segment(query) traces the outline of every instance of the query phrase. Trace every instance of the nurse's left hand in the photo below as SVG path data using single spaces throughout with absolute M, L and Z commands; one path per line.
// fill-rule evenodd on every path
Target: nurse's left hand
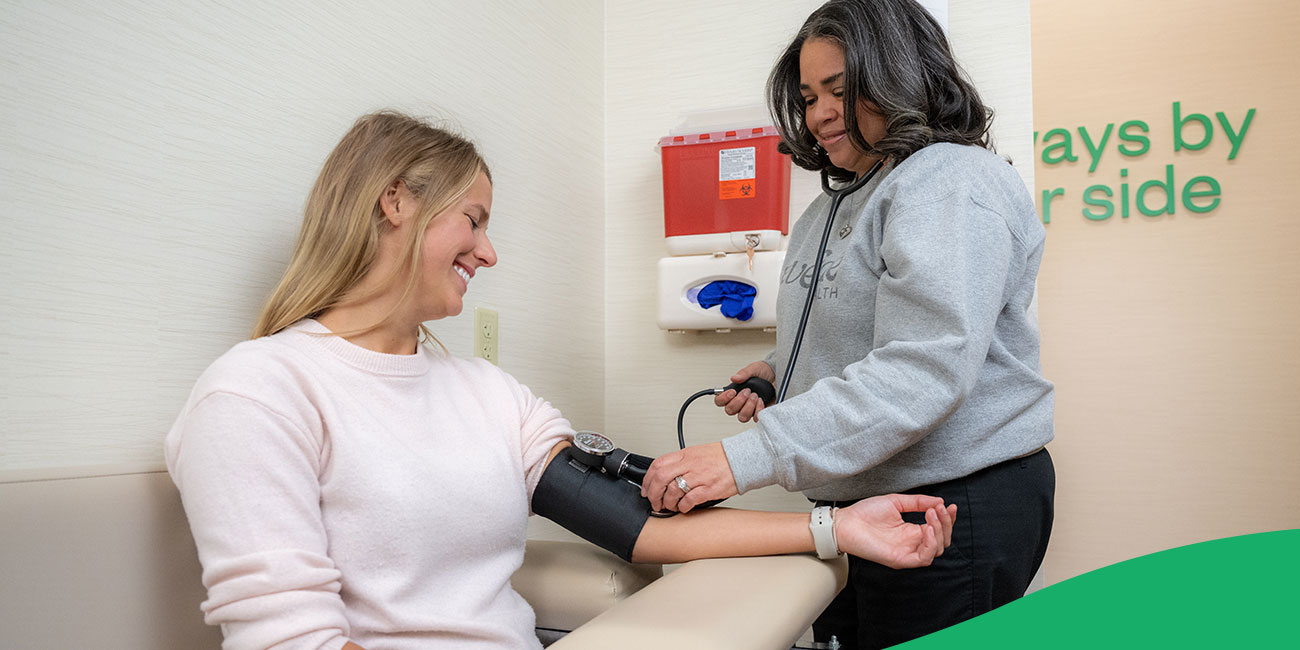
M 671 510 L 685 513 L 703 502 L 731 497 L 738 493 L 734 477 L 721 443 L 714 443 L 692 446 L 685 449 L 660 456 L 653 462 L 642 484 L 642 495 L 650 500 L 651 506 L 656 510 Z M 676 482 L 677 477 L 681 477 L 689 489 L 684 493 Z

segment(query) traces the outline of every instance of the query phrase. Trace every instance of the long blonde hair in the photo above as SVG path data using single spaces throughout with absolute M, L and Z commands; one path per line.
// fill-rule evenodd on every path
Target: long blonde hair
M 303 318 L 314 317 L 334 306 L 368 297 L 353 294 L 361 280 L 375 264 L 381 232 L 392 227 L 384 217 L 380 203 L 381 195 L 395 182 L 401 180 L 421 205 L 400 268 L 410 268 L 403 299 L 413 289 L 418 271 L 418 254 L 428 222 L 466 194 L 480 171 L 491 178 L 488 168 L 472 142 L 415 118 L 387 110 L 360 117 L 327 158 L 308 199 L 301 228 L 289 266 L 262 310 L 251 338 L 273 335 Z M 421 324 L 425 338 L 434 339 L 431 333 Z M 361 332 L 383 325 L 382 320 Z

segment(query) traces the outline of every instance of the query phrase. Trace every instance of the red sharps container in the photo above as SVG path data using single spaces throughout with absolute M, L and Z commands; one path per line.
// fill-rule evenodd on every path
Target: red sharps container
M 790 158 L 777 150 L 780 137 L 773 126 L 663 137 L 659 142 L 662 157 L 665 233 L 671 255 L 684 255 L 778 249 L 782 235 L 788 234 Z

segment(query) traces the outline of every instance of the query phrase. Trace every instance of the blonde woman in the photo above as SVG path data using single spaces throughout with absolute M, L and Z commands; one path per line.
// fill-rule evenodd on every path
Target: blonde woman
M 250 648 L 537 648 L 532 611 L 508 583 L 523 556 L 526 521 L 534 491 L 550 460 L 569 443 L 574 430 L 559 412 L 504 372 L 483 361 L 458 359 L 420 340 L 431 336 L 421 323 L 457 314 L 474 275 L 498 261 L 487 235 L 492 203 L 492 176 L 471 142 L 395 112 L 360 118 L 329 156 L 313 189 L 290 266 L 265 307 L 251 339 L 236 346 L 206 369 L 166 440 L 166 463 L 181 493 L 199 551 L 208 598 L 202 605 L 208 623 L 222 626 L 227 650 Z M 630 554 L 634 561 L 675 562 L 699 557 L 806 552 L 814 550 L 808 514 L 719 510 L 645 522 Z M 839 548 L 899 567 L 927 565 L 948 544 L 955 511 L 936 498 L 890 496 L 838 512 L 834 524 Z M 905 524 L 901 511 L 925 511 L 925 525 Z

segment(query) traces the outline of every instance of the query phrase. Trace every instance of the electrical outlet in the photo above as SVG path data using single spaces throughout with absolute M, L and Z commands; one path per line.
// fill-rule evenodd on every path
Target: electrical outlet
M 476 307 L 474 311 L 474 338 L 473 342 L 474 356 L 484 359 L 496 365 L 498 364 L 498 341 L 499 337 L 498 320 L 498 311 L 482 307 Z

